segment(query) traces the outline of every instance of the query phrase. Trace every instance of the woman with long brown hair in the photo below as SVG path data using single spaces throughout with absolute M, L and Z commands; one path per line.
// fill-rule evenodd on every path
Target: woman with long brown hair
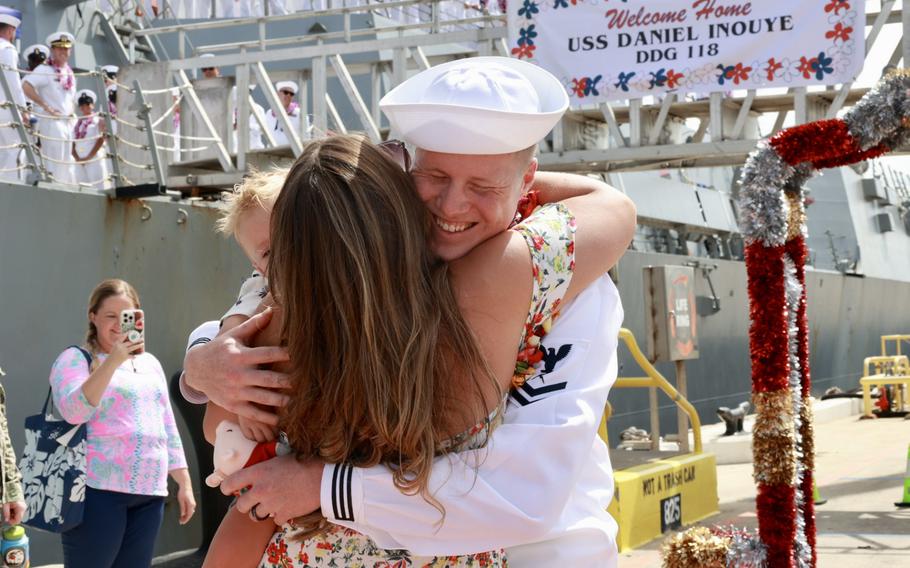
M 276 324 L 290 354 L 291 401 L 281 412 L 280 423 L 298 457 L 366 467 L 382 463 L 394 471 L 396 486 L 404 493 L 417 494 L 433 504 L 429 481 L 433 460 L 443 454 L 483 446 L 499 419 L 505 395 L 535 360 L 539 343 L 562 305 L 607 271 L 609 260 L 597 258 L 602 232 L 585 228 L 582 260 L 576 253 L 576 220 L 569 208 L 584 212 L 585 225 L 595 217 L 597 201 L 583 195 L 539 208 L 521 224 L 485 242 L 460 259 L 447 264 L 434 257 L 427 243 L 433 221 L 406 172 L 379 148 L 361 136 L 337 136 L 310 143 L 291 170 L 273 211 L 269 277 L 278 312 L 264 335 L 276 336 Z M 380 550 L 364 535 L 307 517 L 275 534 L 260 565 L 281 566 L 364 565 L 399 561 L 422 566 L 489 566 L 503 563 L 502 550 L 457 557 L 417 558 L 404 551 Z M 515 161 L 532 160 L 533 152 L 517 152 Z M 443 507 L 437 506 L 440 523 L 446 515 Z

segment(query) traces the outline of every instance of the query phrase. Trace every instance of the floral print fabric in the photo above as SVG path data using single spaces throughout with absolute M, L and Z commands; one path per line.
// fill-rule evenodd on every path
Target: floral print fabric
M 430 557 L 413 556 L 407 550 L 388 550 L 378 548 L 368 536 L 335 524 L 328 531 L 304 541 L 293 539 L 294 529 L 287 525 L 273 535 L 258 568 L 310 568 L 333 567 L 366 568 L 472 568 L 507 567 L 508 563 L 503 549 L 469 555 Z M 534 282 L 531 305 L 525 329 L 520 342 L 516 376 L 525 377 L 518 372 L 538 362 L 539 340 L 549 329 L 557 313 L 574 268 L 574 244 L 575 220 L 563 204 L 549 204 L 536 208 L 530 216 L 511 229 L 520 233 L 527 241 L 531 255 Z M 486 440 L 486 433 L 494 427 L 501 415 L 498 408 L 485 421 L 451 440 L 451 445 L 464 449 L 482 447 Z
M 91 488 L 132 494 L 164 496 L 168 495 L 166 480 L 169 471 L 187 467 L 182 445 L 169 398 L 165 374 L 158 360 L 149 353 L 140 354 L 117 368 L 97 407 L 91 406 L 81 389 L 90 374 L 83 354 L 77 348 L 68 348 L 54 362 L 50 377 L 53 400 L 62 417 L 71 424 L 86 423 L 86 484 Z M 107 356 L 102 353 L 95 356 L 102 362 Z
M 276 533 L 269 544 L 261 561 L 260 568 L 321 568 L 325 567 L 372 568 L 487 568 L 508 566 L 503 550 L 460 556 L 421 557 L 413 556 L 406 550 L 389 550 L 377 548 L 371 539 L 353 530 L 334 525 L 327 532 L 302 542 L 292 539 L 293 530 L 286 528 Z
M 534 279 L 531 304 L 527 321 L 520 341 L 513 383 L 513 387 L 520 387 L 528 377 L 536 372 L 534 366 L 544 358 L 540 346 L 541 340 L 549 331 L 558 313 L 575 267 L 575 219 L 564 204 L 554 203 L 537 207 L 527 218 L 511 229 L 520 232 L 527 242 L 532 256 L 532 274 Z

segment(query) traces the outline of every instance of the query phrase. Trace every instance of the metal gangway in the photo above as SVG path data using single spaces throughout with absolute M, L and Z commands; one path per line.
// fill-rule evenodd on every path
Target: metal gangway
M 389 136 L 377 105 L 381 97 L 413 73 L 456 58 L 486 55 L 510 55 L 505 15 L 478 5 L 449 14 L 445 0 L 360 1 L 324 0 L 325 9 L 258 17 L 167 23 L 146 20 L 144 25 L 119 27 L 107 16 L 99 15 L 99 28 L 118 48 L 126 64 L 121 66 L 117 115 L 103 100 L 99 113 L 107 123 L 108 153 L 113 157 L 110 183 L 119 195 L 139 196 L 143 191 L 128 191 L 127 186 L 151 187 L 153 191 L 232 188 L 249 168 L 289 163 L 301 152 L 306 139 L 332 132 L 363 131 L 376 142 Z M 545 169 L 605 175 L 612 172 L 694 167 L 740 165 L 759 140 L 788 126 L 840 115 L 868 91 L 852 82 L 832 87 L 795 87 L 786 92 L 764 89 L 715 93 L 699 100 L 674 91 L 664 96 L 598 104 L 571 110 L 540 146 L 540 165 Z M 909 30 L 910 12 L 895 0 L 869 0 L 865 41 L 867 60 L 888 26 Z M 285 114 L 273 83 L 290 79 L 299 83 L 298 104 L 305 119 L 295 132 Z M 28 131 L 18 127 L 32 182 L 51 182 Z M 884 66 L 893 67 L 910 60 L 910 40 L 905 32 Z M 263 123 L 270 112 L 288 135 L 288 145 L 279 148 Z M 249 149 L 250 118 L 263 129 L 264 149 Z M 213 65 L 227 73 L 218 81 L 192 79 L 196 71 Z M 230 91 L 245 93 L 253 83 L 267 103 L 259 113 L 252 96 L 231 98 Z M 274 34 L 277 25 L 292 26 L 298 34 Z M 770 131 L 760 132 L 759 119 L 774 123 Z M 95 69 L 99 89 L 102 93 L 100 72 Z

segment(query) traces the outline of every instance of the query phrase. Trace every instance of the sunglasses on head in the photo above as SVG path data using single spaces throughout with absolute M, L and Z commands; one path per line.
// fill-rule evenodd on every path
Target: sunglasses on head
M 405 143 L 403 141 L 392 139 L 380 143 L 379 147 L 401 167 L 405 172 L 409 172 L 411 167 L 411 158 Z

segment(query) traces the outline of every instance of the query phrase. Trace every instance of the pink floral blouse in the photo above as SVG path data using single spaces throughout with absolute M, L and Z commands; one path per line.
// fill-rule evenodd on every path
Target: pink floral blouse
M 86 484 L 92 488 L 132 494 L 164 496 L 168 494 L 166 480 L 169 471 L 188 467 L 169 398 L 165 374 L 158 360 L 151 354 L 145 353 L 123 363 L 115 372 L 97 407 L 91 406 L 80 388 L 90 375 L 85 357 L 77 348 L 67 348 L 55 361 L 50 376 L 54 404 L 67 422 L 74 424 L 86 423 L 86 461 L 87 467 Z M 98 354 L 99 363 L 106 358 L 106 354 Z

